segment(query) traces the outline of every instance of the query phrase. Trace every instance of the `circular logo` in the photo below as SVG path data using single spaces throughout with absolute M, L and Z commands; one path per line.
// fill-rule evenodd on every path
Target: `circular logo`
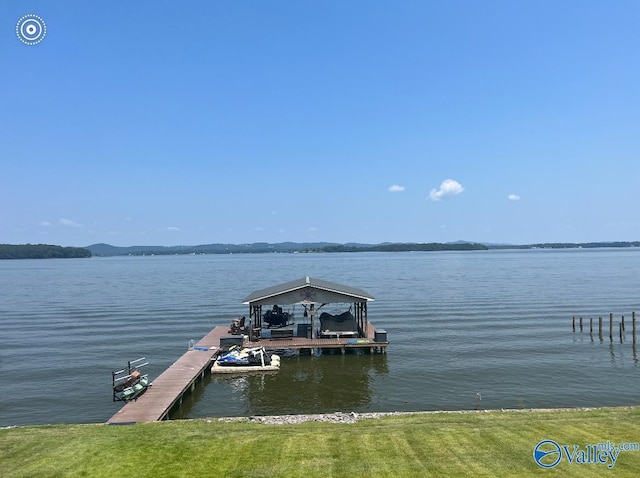
M 43 19 L 37 15 L 33 14 L 28 14 L 20 18 L 16 26 L 16 33 L 19 40 L 27 45 L 35 45 L 41 42 L 45 38 L 47 29 L 46 30 L 46 25 Z
M 555 467 L 560 461 L 562 457 L 561 447 L 553 440 L 544 440 L 539 442 L 534 449 L 533 454 L 534 459 L 539 466 L 547 469 Z

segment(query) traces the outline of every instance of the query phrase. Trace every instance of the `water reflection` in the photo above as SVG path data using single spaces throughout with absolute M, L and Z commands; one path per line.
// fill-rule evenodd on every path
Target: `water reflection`
M 377 374 L 384 374 L 388 372 L 386 355 L 325 355 L 321 357 L 299 357 L 283 360 L 280 372 L 261 381 L 257 376 L 246 391 L 246 398 L 250 407 L 254 414 L 326 413 L 324 412 L 357 410 L 368 405 L 372 397 L 371 382 Z

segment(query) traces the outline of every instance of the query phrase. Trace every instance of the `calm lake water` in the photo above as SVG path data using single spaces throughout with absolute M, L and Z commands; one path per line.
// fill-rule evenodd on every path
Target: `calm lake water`
M 278 374 L 233 378 L 208 377 L 185 402 L 177 418 L 295 413 L 445 410 L 488 408 L 566 407 L 636 405 L 640 402 L 640 381 L 637 351 L 631 340 L 631 311 L 640 311 L 640 249 L 548 250 L 409 253 L 215 255 L 93 258 L 89 259 L 0 261 L 0 426 L 31 424 L 104 422 L 121 407 L 111 399 L 111 371 L 142 355 L 152 364 L 146 369 L 153 379 L 184 353 L 190 339 L 199 339 L 217 325 L 227 325 L 233 317 L 249 313 L 240 301 L 254 290 L 308 276 L 360 287 L 377 298 L 368 308 L 370 322 L 389 333 L 388 355 L 329 355 L 285 358 Z M 608 339 L 608 313 L 629 320 L 624 342 L 620 342 L 616 325 L 613 343 Z M 585 332 L 572 333 L 571 316 L 585 316 Z M 602 340 L 597 336 L 597 316 L 605 316 L 605 333 Z M 588 317 L 595 317 L 595 336 L 589 334 Z

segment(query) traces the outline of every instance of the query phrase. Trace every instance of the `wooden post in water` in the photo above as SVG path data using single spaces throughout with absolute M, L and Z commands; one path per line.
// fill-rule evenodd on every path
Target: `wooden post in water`
M 624 314 L 621 319 L 621 324 L 622 330 L 624 333 L 625 329 L 625 321 Z
M 623 329 L 622 322 L 620 322 L 619 325 L 619 331 L 620 341 L 622 344 L 623 340 Z
M 632 313 L 632 338 L 633 344 L 636 344 L 636 314 L 634 310 Z
M 590 334 L 593 335 L 593 319 L 591 316 L 590 321 Z
M 579 319 L 580 330 L 582 333 L 583 329 L 583 319 L 581 316 Z
M 599 336 L 602 337 L 603 327 L 603 319 L 601 315 L 599 318 Z
M 576 322 L 575 324 L 576 319 L 574 315 L 572 319 L 572 326 L 574 334 L 576 330 Z
M 610 339 L 612 342 L 613 338 L 613 313 L 610 313 L 609 319 L 610 323 Z

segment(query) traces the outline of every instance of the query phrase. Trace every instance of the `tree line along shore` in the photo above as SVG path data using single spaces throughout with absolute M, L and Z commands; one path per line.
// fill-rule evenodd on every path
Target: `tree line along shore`
M 33 244 L 19 245 L 0 244 L 0 259 L 38 259 L 61 258 L 85 258 L 93 256 L 91 252 L 88 248 L 68 247 L 64 247 L 56 245 L 41 244 L 31 245 Z
M 521 245 L 503 244 L 493 244 L 459 241 L 451 243 L 392 243 L 370 244 L 351 243 L 343 244 L 322 242 L 318 243 L 295 243 L 291 242 L 275 243 L 225 244 L 210 244 L 191 246 L 134 246 L 122 247 L 101 243 L 83 247 L 63 247 L 58 245 L 40 244 L 28 244 L 20 245 L 0 244 L 0 259 L 36 259 L 59 258 L 83 258 L 95 256 L 154 255 L 219 254 L 274 253 L 329 253 L 352 252 L 395 252 L 480 251 L 502 249 L 547 249 L 592 248 L 627 248 L 640 247 L 640 241 L 593 242 L 585 243 L 541 243 Z
M 430 252 L 445 251 L 482 251 L 498 249 L 553 249 L 576 248 L 613 248 L 640 247 L 640 241 L 632 242 L 627 241 L 607 242 L 573 243 L 541 243 L 521 245 L 505 244 L 493 244 L 463 241 L 446 243 L 414 243 L 388 243 L 374 244 L 348 243 L 344 244 L 323 242 L 311 243 L 299 243 L 289 242 L 275 243 L 225 244 L 218 243 L 190 246 L 136 246 L 122 247 L 101 243 L 87 246 L 94 256 L 141 255 L 215 254 L 274 253 L 328 253 L 351 252 L 413 252 L 426 251 Z

